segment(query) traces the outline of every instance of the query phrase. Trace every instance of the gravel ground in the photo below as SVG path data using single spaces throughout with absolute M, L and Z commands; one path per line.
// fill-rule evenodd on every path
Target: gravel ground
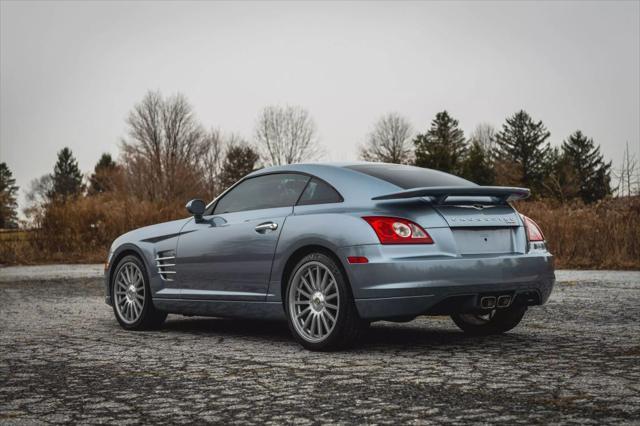
M 328 354 L 306 352 L 293 342 L 285 324 L 169 316 L 166 326 L 157 332 L 124 332 L 117 324 L 109 307 L 103 303 L 102 282 L 84 265 L 85 278 L 65 279 L 13 279 L 6 270 L 0 270 L 0 424 L 26 424 L 50 422 L 115 423 L 326 423 L 526 423 L 640 423 L 640 272 L 559 272 L 560 282 L 547 306 L 531 308 L 520 327 L 502 336 L 474 338 L 464 336 L 448 318 L 423 318 L 407 324 L 375 323 L 357 350 Z
M 40 280 L 67 279 L 80 278 L 99 278 L 103 276 L 104 268 L 103 264 L 72 264 L 70 265 L 48 265 L 22 266 L 0 267 L 0 282 L 14 282 Z

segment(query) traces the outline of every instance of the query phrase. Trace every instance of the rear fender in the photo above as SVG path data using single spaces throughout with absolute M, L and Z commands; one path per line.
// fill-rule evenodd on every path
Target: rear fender
M 332 213 L 321 207 L 315 206 L 296 206 L 296 213 L 288 217 L 281 232 L 272 265 L 267 301 L 281 301 L 281 289 L 283 276 L 287 262 L 292 255 L 301 248 L 309 246 L 319 246 L 333 253 L 339 260 L 349 276 L 346 258 L 339 258 L 340 247 L 363 244 L 378 244 L 378 239 L 370 226 L 358 215 L 339 213 Z

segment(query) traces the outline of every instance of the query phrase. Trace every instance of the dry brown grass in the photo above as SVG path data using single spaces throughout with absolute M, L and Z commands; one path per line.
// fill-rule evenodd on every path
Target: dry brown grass
M 112 194 L 103 194 L 95 196 L 82 197 L 62 203 L 51 204 L 35 218 L 39 229 L 29 232 L 26 238 L 22 236 L 0 240 L 0 264 L 19 264 L 52 263 L 56 262 L 67 263 L 104 262 L 111 242 L 118 236 L 130 230 L 152 224 L 180 218 L 188 215 L 181 202 L 171 205 L 137 200 L 132 197 L 117 197 Z
M 555 256 L 557 268 L 600 269 L 640 269 L 640 197 L 609 199 L 589 206 L 580 203 L 568 204 L 561 204 L 551 201 L 543 201 L 521 202 L 516 206 L 520 212 L 534 219 L 541 227 L 549 244 L 550 250 Z
M 79 198 L 63 204 L 52 205 L 37 218 L 39 230 L 28 232 L 0 233 L 0 264 L 67 263 L 102 262 L 113 239 L 124 232 L 143 226 L 188 216 L 181 201 L 171 205 L 137 200 L 132 197 L 118 197 L 114 194 L 103 194 L 96 196 Z M 534 201 L 517 203 L 518 210 L 534 219 L 543 229 L 558 268 L 629 269 L 640 269 L 640 197 L 608 200 L 594 205 L 572 204 L 562 204 L 552 201 Z

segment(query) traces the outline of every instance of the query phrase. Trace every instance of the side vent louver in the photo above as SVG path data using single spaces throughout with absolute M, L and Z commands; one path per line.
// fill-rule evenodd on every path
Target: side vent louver
M 174 276 L 175 272 L 175 253 L 172 249 L 171 251 L 158 252 L 155 259 L 157 268 L 160 275 L 163 280 L 168 281 L 173 281 Z

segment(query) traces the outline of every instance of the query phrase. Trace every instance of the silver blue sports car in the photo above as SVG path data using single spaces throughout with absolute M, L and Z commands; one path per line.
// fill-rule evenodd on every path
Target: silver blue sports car
M 508 202 L 528 197 L 529 189 L 509 187 L 480 186 L 459 177 L 434 170 L 402 165 L 374 163 L 298 164 L 261 169 L 246 176 L 209 204 L 194 199 L 187 204 L 188 218 L 141 228 L 124 234 L 113 242 L 105 269 L 106 299 L 121 326 L 129 331 L 161 326 L 168 313 L 191 315 L 269 319 L 286 318 L 293 335 L 307 349 L 327 350 L 351 344 L 372 321 L 382 320 L 405 322 L 421 315 L 449 315 L 464 332 L 475 334 L 503 333 L 518 325 L 529 306 L 544 304 L 549 297 L 555 280 L 552 255 L 548 252 L 542 231 L 530 218 L 519 214 Z

